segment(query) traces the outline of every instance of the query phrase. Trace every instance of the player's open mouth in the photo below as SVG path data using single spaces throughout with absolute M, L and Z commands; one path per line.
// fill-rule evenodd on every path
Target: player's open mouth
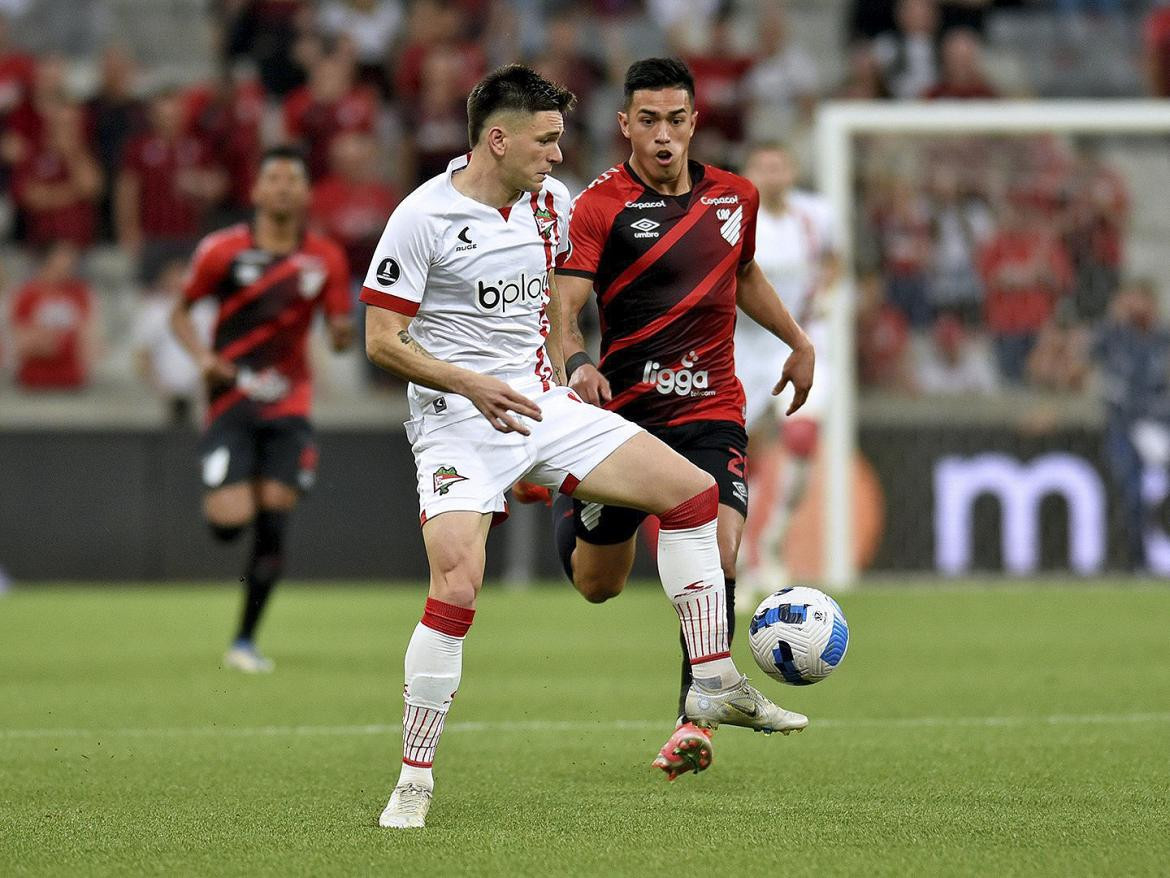
M 668 150 L 662 150 L 656 153 L 656 158 L 660 165 L 669 165 L 673 160 L 673 154 Z

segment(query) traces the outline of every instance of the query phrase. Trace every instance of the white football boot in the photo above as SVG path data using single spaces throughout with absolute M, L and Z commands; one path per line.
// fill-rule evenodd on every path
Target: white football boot
M 387 805 L 379 817 L 378 826 L 385 828 L 422 828 L 432 800 L 432 790 L 417 784 L 409 783 L 396 786 Z
M 262 673 L 271 673 L 274 669 L 274 662 L 260 654 L 251 643 L 243 641 L 235 641 L 225 654 L 223 660 L 224 667 L 251 674 Z
M 801 714 L 785 710 L 774 703 L 749 684 L 746 676 L 742 676 L 736 684 L 726 689 L 718 690 L 707 689 L 697 682 L 693 682 L 688 692 L 685 703 L 686 714 L 690 721 L 701 728 L 716 729 L 721 724 L 745 727 L 768 734 L 775 732 L 787 734 L 793 731 L 802 731 L 808 724 L 808 718 Z

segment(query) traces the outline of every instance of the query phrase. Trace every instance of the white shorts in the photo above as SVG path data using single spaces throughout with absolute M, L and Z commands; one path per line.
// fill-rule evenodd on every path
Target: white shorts
M 472 416 L 460 411 L 455 421 L 447 422 L 442 414 L 427 414 L 405 423 L 415 458 L 421 522 L 447 511 L 470 511 L 494 514 L 497 523 L 507 516 L 506 490 L 522 478 L 569 495 L 594 468 L 642 428 L 615 413 L 587 404 L 568 388 L 559 386 L 531 397 L 542 411 L 541 422 L 513 415 L 531 429 L 531 435 L 498 432 L 478 410 Z
M 762 331 L 736 334 L 736 373 L 743 386 L 746 399 L 745 419 L 748 433 L 781 417 L 791 403 L 793 392 L 790 385 L 778 397 L 773 397 L 770 392 L 780 378 L 785 360 L 791 351 L 786 345 L 770 333 L 765 336 Z M 831 366 L 828 347 L 829 332 L 825 321 L 818 320 L 809 323 L 805 328 L 817 354 L 813 387 L 806 402 L 796 416 L 820 421 L 827 410 Z

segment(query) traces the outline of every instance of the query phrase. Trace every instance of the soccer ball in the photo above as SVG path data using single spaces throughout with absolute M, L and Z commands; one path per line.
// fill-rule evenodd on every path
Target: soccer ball
M 764 599 L 757 608 L 750 623 L 749 636 L 751 651 L 757 663 L 764 672 L 778 681 L 793 685 L 810 685 L 826 678 L 843 660 L 848 649 L 849 631 L 843 612 L 835 600 L 817 589 L 800 586 L 781 589 Z

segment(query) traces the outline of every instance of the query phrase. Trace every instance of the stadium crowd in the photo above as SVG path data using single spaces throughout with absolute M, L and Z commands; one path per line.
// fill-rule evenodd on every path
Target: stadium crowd
M 403 195 L 466 148 L 465 98 L 470 85 L 495 64 L 521 58 L 576 92 L 580 106 L 570 117 L 561 176 L 573 192 L 625 153 L 612 118 L 623 70 L 633 58 L 663 51 L 685 57 L 696 75 L 700 128 L 691 151 L 699 159 L 737 168 L 748 142 L 781 137 L 809 162 L 815 107 L 824 99 L 917 100 L 1044 96 L 1000 45 L 994 68 L 983 59 L 998 15 L 1039 14 L 1088 33 L 1124 22 L 1145 37 L 1131 59 L 1149 94 L 1170 96 L 1170 10 L 1117 0 L 1035 2 L 987 0 L 856 0 L 829 5 L 845 41 L 836 64 L 808 46 L 795 22 L 808 20 L 808 3 L 667 0 L 212 0 L 208 5 L 214 74 L 199 81 L 165 82 L 138 66 L 133 48 L 115 40 L 84 56 L 24 51 L 12 33 L 29 3 L 0 3 L 0 239 L 10 270 L 0 274 L 6 330 L 0 333 L 0 360 L 7 380 L 28 391 L 85 388 L 100 357 L 130 346 L 142 374 L 181 416 L 199 383 L 159 319 L 177 293 L 186 261 L 201 233 L 248 216 L 250 187 L 261 150 L 274 143 L 295 143 L 306 151 L 314 179 L 312 221 L 344 246 L 357 287 L 388 214 Z M 872 137 L 864 146 L 858 194 L 859 368 L 863 384 L 910 392 L 990 392 L 1005 384 L 1078 390 L 1086 381 L 1095 329 L 1110 318 L 1122 277 L 1130 196 L 1124 179 L 1091 144 L 1041 137 L 1030 139 L 945 138 L 906 143 Z M 138 317 L 111 332 L 101 312 L 115 296 L 133 297 Z M 88 90 L 74 88 L 78 67 L 88 70 Z

